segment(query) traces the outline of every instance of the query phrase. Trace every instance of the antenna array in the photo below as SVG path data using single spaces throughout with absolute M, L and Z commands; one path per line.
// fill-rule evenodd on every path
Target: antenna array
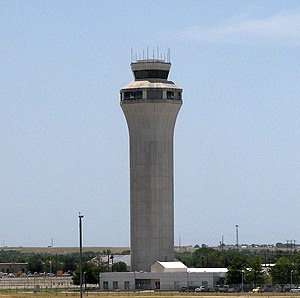
M 154 60 L 161 61 L 165 62 L 170 63 L 170 48 L 168 48 L 166 53 L 164 53 L 160 52 L 158 45 L 156 49 L 153 48 L 149 53 L 149 48 L 147 45 L 146 52 L 145 54 L 145 49 L 142 50 L 142 54 L 140 53 L 134 53 L 134 51 L 132 47 L 131 50 L 131 63 L 134 62 L 136 62 L 140 60 Z

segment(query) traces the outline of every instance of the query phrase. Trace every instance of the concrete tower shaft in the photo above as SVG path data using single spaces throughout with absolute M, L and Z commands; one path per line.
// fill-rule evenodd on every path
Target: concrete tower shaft
M 174 261 L 174 214 L 173 171 L 173 138 L 175 122 L 182 103 L 181 94 L 183 90 L 167 79 L 171 64 L 160 60 L 143 60 L 131 64 L 132 70 L 135 76 L 135 81 L 130 83 L 121 90 L 121 106 L 127 121 L 130 140 L 130 218 L 131 240 L 131 263 L 132 271 L 150 271 L 151 265 L 157 261 Z

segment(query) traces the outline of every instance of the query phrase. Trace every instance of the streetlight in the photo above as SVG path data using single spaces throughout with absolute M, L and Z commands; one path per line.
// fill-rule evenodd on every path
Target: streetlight
M 113 272 L 113 265 L 114 257 L 112 253 L 110 257 L 111 261 L 111 272 Z
M 86 271 L 84 271 L 83 274 L 83 280 L 84 288 L 84 292 L 86 292 Z
M 108 272 L 109 270 L 110 263 L 109 258 L 110 260 L 110 255 L 111 251 L 109 250 L 106 251 L 107 255 L 107 260 Z
M 80 298 L 82 298 L 82 288 L 83 280 L 82 263 L 82 220 L 84 216 L 79 212 L 79 217 L 78 215 L 79 221 L 79 238 L 80 254 L 80 267 L 79 265 L 80 271 Z
M 99 273 L 99 288 L 101 291 L 101 273 Z
M 243 292 L 244 282 L 244 270 L 238 270 L 238 272 L 240 272 L 242 276 L 241 285 L 241 292 Z
M 52 288 L 52 275 L 53 277 L 52 272 L 52 262 L 53 261 L 49 260 L 49 270 L 50 284 L 50 288 Z
M 187 291 L 189 291 L 190 286 L 189 273 L 187 270 Z
M 293 274 L 294 270 L 291 270 L 290 273 L 290 289 L 292 289 L 293 279 Z

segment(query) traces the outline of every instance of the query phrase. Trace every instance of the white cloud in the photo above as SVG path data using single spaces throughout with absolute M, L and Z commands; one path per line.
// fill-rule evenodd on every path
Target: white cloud
M 292 12 L 286 12 L 260 19 L 244 20 L 239 20 L 234 23 L 232 23 L 215 27 L 208 27 L 194 26 L 182 31 L 180 35 L 181 37 L 202 42 L 215 42 L 245 44 L 268 44 L 268 43 L 300 45 L 300 10 L 296 10 Z

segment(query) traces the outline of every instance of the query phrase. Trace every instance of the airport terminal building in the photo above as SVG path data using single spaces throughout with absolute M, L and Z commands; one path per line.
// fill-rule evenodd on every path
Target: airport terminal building
M 153 290 L 176 291 L 184 287 L 190 288 L 194 288 L 202 286 L 212 288 L 216 285 L 224 282 L 226 272 L 228 271 L 227 268 L 188 268 L 181 262 L 162 262 L 158 261 L 151 266 L 151 272 L 114 272 L 100 273 L 99 280 L 100 289 L 105 291 L 116 291 Z

